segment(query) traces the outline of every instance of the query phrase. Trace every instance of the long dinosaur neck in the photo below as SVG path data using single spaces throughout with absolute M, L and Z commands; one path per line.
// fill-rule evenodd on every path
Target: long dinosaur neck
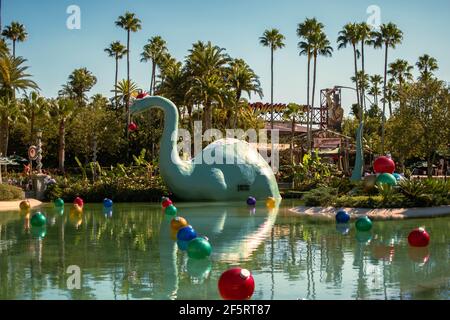
M 178 127 L 179 116 L 178 115 L 178 111 L 175 105 L 169 100 L 165 98 L 156 96 L 148 97 L 135 101 L 131 108 L 131 113 L 134 114 L 140 113 L 153 108 L 158 108 L 164 111 L 165 121 L 163 134 L 161 139 L 160 152 L 160 169 L 163 177 L 168 175 L 172 176 L 172 180 L 174 176 L 188 176 L 192 169 L 192 165 L 190 162 L 184 161 L 180 158 L 177 149 Z

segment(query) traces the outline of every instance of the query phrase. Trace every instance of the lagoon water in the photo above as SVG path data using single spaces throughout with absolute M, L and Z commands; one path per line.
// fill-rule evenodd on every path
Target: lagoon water
M 171 237 L 169 222 L 158 204 L 115 204 L 112 213 L 104 211 L 101 205 L 86 204 L 82 216 L 70 211 L 70 205 L 62 213 L 50 206 L 41 209 L 47 216 L 47 228 L 41 229 L 29 226 L 29 217 L 19 211 L 0 213 L 0 299 L 220 299 L 217 288 L 217 283 L 221 273 L 230 267 L 237 266 L 249 269 L 255 278 L 256 287 L 253 299 L 449 299 L 450 281 L 450 218 L 444 218 L 375 222 L 373 230 L 368 233 L 357 233 L 353 225 L 344 226 L 326 222 L 315 222 L 290 213 L 288 209 L 296 205 L 296 201 L 284 200 L 279 208 L 271 211 L 261 203 L 253 211 L 243 203 L 177 203 L 179 215 L 185 217 L 198 233 L 208 237 L 213 247 L 213 253 L 209 260 L 192 260 L 180 249 Z M 431 245 L 424 249 L 410 248 L 407 242 L 408 232 L 423 225 L 431 235 Z M 81 274 L 79 290 L 70 288 L 77 283 L 68 271 L 75 270 L 78 266 Z

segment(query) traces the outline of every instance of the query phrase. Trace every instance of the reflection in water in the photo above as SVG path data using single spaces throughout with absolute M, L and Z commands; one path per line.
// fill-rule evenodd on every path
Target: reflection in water
M 170 219 L 166 218 L 158 205 L 136 204 L 114 205 L 114 212 L 104 211 L 101 205 L 86 205 L 82 214 L 70 211 L 70 205 L 61 210 L 44 207 L 49 223 L 45 229 L 37 229 L 29 225 L 30 214 L 13 212 L 0 215 L 0 299 L 218 299 L 217 282 L 222 272 L 232 266 L 240 266 L 251 270 L 256 282 L 255 299 L 448 299 L 450 272 L 448 266 L 450 251 L 448 244 L 450 218 L 420 220 L 376 222 L 370 233 L 357 233 L 353 225 L 339 225 L 308 220 L 288 213 L 286 209 L 293 204 L 285 203 L 278 209 L 271 211 L 258 205 L 253 213 L 242 203 L 181 203 L 177 206 L 180 215 L 186 218 L 199 234 L 208 237 L 213 249 L 212 257 L 202 260 L 187 259 L 187 253 L 179 250 L 176 239 L 170 228 Z M 428 248 L 410 248 L 406 240 L 408 233 L 419 225 L 425 225 L 433 240 Z M 67 267 L 78 264 L 82 272 L 82 290 L 67 290 Z

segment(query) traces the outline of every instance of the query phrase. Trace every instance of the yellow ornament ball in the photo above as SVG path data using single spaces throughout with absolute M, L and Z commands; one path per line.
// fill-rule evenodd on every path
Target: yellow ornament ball
M 30 209 L 31 207 L 31 205 L 29 201 L 27 200 L 25 200 L 21 202 L 19 206 L 21 210 L 24 210 L 25 211 Z
M 268 197 L 270 198 L 267 198 L 266 202 L 266 206 L 270 209 L 272 209 L 276 207 L 276 199 L 272 197 Z
M 178 232 L 178 230 L 189 225 L 187 220 L 185 218 L 181 217 L 176 217 L 171 220 L 171 229 Z

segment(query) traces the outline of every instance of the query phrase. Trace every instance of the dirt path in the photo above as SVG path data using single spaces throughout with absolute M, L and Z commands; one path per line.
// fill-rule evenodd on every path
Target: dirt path
M 22 200 L 18 200 L 20 201 L 0 201 L 0 212 L 5 211 L 10 211 L 19 210 L 19 206 Z M 31 208 L 34 208 L 42 205 L 43 203 L 37 200 L 33 199 L 28 199 L 31 205 Z

